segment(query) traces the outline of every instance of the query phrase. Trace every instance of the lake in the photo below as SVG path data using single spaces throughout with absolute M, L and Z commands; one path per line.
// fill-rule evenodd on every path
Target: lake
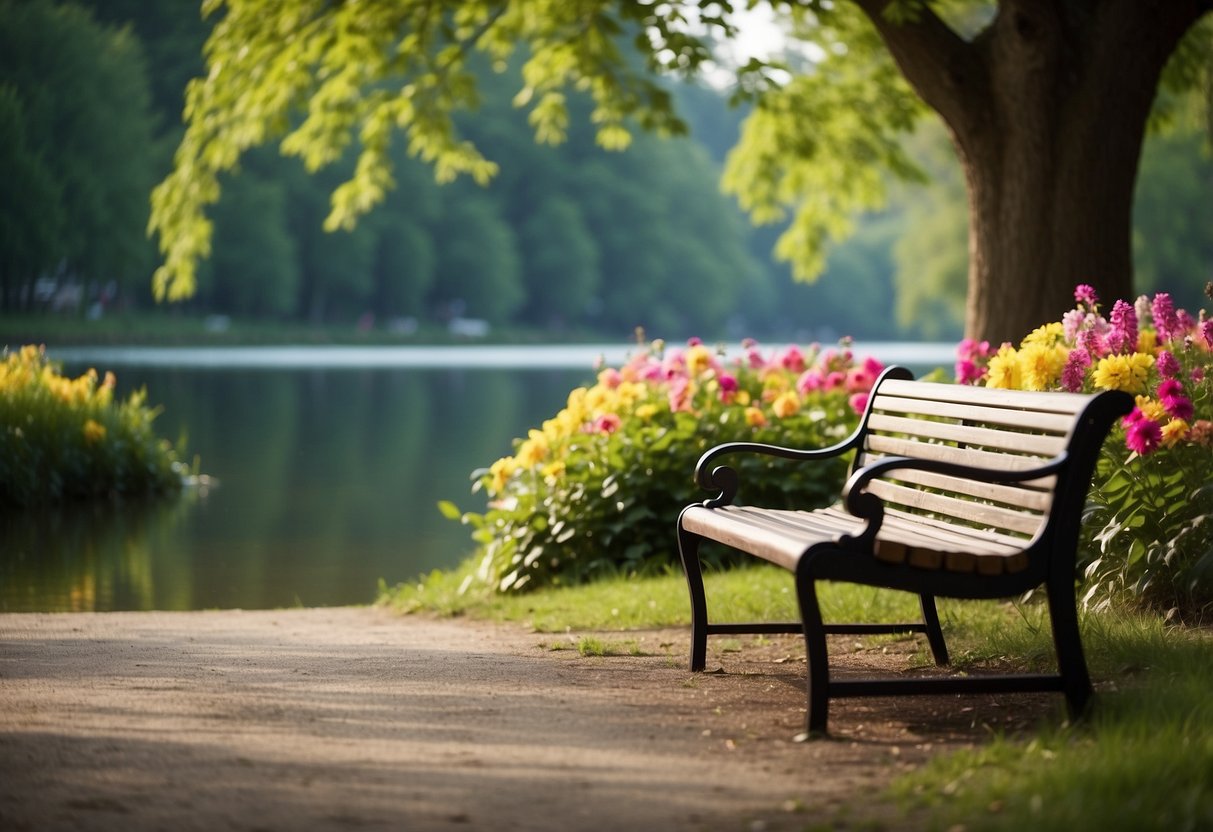
M 251 609 L 369 603 L 375 598 L 379 579 L 393 585 L 434 569 L 454 567 L 473 551 L 467 528 L 444 518 L 435 507 L 442 498 L 479 512 L 484 499 L 470 493 L 470 473 L 511 451 L 511 440 L 560 410 L 571 388 L 593 381 L 597 357 L 618 365 L 628 347 L 466 347 L 341 348 L 52 349 L 47 352 L 73 376 L 90 367 L 116 372 L 119 395 L 146 386 L 149 403 L 164 408 L 156 423 L 161 436 L 186 439 L 187 451 L 218 484 L 157 505 L 104 505 L 0 516 L 0 611 Z M 951 347 L 940 345 L 872 345 L 855 349 L 922 368 L 949 363 Z

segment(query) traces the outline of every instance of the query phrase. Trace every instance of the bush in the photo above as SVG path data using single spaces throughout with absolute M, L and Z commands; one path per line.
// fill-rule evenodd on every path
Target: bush
M 1020 389 L 1086 391 L 1119 388 L 1136 396 L 1136 406 L 1104 444 L 1089 497 L 1080 557 L 1086 582 L 1083 603 L 1100 607 L 1125 598 L 1148 608 L 1200 617 L 1213 603 L 1213 381 L 1213 322 L 1202 309 L 1198 318 L 1174 308 L 1167 293 L 1141 298 L 1133 305 L 1118 299 L 1106 319 L 1090 286 L 1076 288 L 1077 306 L 1060 321 L 1044 325 L 1026 337 L 1017 349 L 1007 343 L 994 351 L 988 343 L 962 342 L 958 350 L 957 377 L 959 382 Z
M 0 507 L 24 507 L 87 498 L 145 496 L 179 491 L 185 469 L 171 444 L 156 437 L 151 426 L 157 412 L 145 406 L 145 391 L 136 391 L 124 402 L 113 402 L 114 376 L 108 372 L 99 384 L 95 369 L 71 380 L 60 375 L 59 368 L 46 360 L 43 348 L 26 346 L 15 352 L 5 352 L 0 368 Z
M 845 341 L 836 349 L 790 347 L 766 356 L 753 341 L 743 344 L 743 355 L 733 360 L 693 339 L 686 349 L 665 350 L 661 341 L 640 349 L 623 367 L 602 369 L 594 386 L 573 390 L 563 411 L 515 443 L 515 453 L 472 475 L 490 499 L 486 513 L 462 513 L 451 503 L 440 504 L 445 514 L 473 526 L 479 559 L 478 579 L 503 592 L 584 581 L 595 574 L 646 571 L 676 562 L 674 521 L 682 506 L 707 497 L 693 482 L 694 461 L 708 448 L 725 441 L 752 441 L 820 448 L 842 439 L 854 429 L 872 383 L 883 367 L 872 359 L 856 362 Z M 737 463 L 745 498 L 777 506 L 819 507 L 833 497 L 841 486 L 849 460 L 840 457 L 821 464 L 796 466 L 775 458 L 755 457 Z

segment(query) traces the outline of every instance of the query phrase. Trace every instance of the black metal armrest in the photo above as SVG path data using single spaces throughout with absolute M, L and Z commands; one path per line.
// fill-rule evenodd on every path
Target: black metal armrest
M 695 480 L 705 491 L 719 491 L 717 496 L 703 503 L 708 507 L 716 507 L 729 504 L 736 495 L 739 479 L 735 469 L 728 466 L 712 466 L 716 461 L 725 456 L 739 454 L 754 454 L 770 456 L 797 461 L 809 461 L 831 458 L 856 448 L 861 429 L 857 429 L 849 437 L 834 445 L 819 449 L 798 449 L 761 443 L 741 442 L 725 443 L 711 448 L 700 457 L 695 470 Z

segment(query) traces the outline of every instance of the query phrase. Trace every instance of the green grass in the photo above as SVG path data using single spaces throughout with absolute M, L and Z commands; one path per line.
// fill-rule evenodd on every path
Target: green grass
M 1077 724 L 1045 723 L 1030 737 L 995 736 L 975 749 L 938 756 L 920 770 L 894 779 L 882 800 L 908 813 L 914 828 L 937 830 L 1213 830 L 1213 633 L 1206 629 L 1171 626 L 1156 617 L 1119 608 L 1084 615 L 1083 630 L 1089 665 L 1099 691 L 1091 717 Z M 433 573 L 417 583 L 382 591 L 380 602 L 399 609 L 524 623 L 541 632 L 633 630 L 688 624 L 690 611 L 681 574 L 640 578 L 615 577 L 585 586 L 547 590 L 514 597 L 493 596 L 472 589 L 459 590 L 475 571 L 470 565 L 451 573 Z M 1053 668 L 1054 662 L 1047 612 L 1038 600 L 1015 604 L 988 602 L 940 602 L 940 612 L 955 664 L 960 668 L 986 666 L 1029 671 Z M 784 570 L 756 566 L 706 575 L 709 608 L 716 620 L 793 620 L 797 617 L 791 580 Z M 823 585 L 822 604 L 827 620 L 891 620 L 916 616 L 918 606 L 912 597 L 846 585 Z M 589 656 L 626 655 L 638 642 L 584 636 L 560 645 Z M 856 828 L 866 805 L 854 804 L 836 818 L 820 818 L 826 828 Z M 732 640 L 724 639 L 715 645 L 729 650 Z

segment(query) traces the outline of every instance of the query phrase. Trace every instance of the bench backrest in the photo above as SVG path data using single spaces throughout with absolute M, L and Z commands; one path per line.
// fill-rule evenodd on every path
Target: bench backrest
M 1104 395 L 1029 392 L 914 381 L 885 375 L 873 392 L 866 416 L 865 432 L 854 464 L 856 469 L 889 457 L 928 459 L 968 466 L 1020 471 L 1035 468 L 1066 451 L 1072 461 L 1062 474 L 1019 483 L 984 482 L 937 472 L 897 470 L 888 478 L 874 480 L 866 490 L 883 499 L 887 510 L 986 530 L 992 537 L 1023 545 L 1053 530 L 1048 521 L 1060 510 L 1074 515 L 1071 531 L 1075 534 L 1096 456 L 1112 421 L 1126 409 L 1126 394 Z

